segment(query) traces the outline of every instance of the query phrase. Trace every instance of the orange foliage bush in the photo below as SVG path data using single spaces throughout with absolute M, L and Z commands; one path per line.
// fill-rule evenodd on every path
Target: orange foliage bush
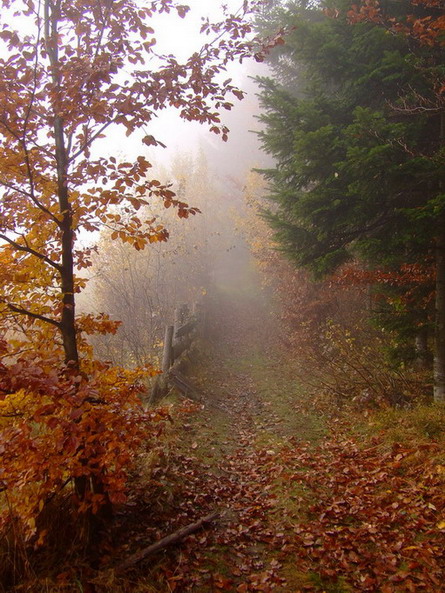
M 0 425 L 1 440 L 0 451 L 0 485 L 5 504 L 0 509 L 0 526 L 4 527 L 13 517 L 21 517 L 27 539 L 35 535 L 37 518 L 44 507 L 51 499 L 69 485 L 74 499 L 76 495 L 74 483 L 77 478 L 85 478 L 102 486 L 102 492 L 88 487 L 78 505 L 79 512 L 96 511 L 107 499 L 114 503 L 124 503 L 128 472 L 143 443 L 149 445 L 161 429 L 168 412 L 161 410 L 145 411 L 138 396 L 143 388 L 141 379 L 151 371 L 144 369 L 128 371 L 93 361 L 89 362 L 88 375 L 70 373 L 62 366 L 56 352 L 43 355 L 32 350 L 17 356 L 9 363 L 4 362 L 9 352 L 3 340 L 0 344 Z M 39 542 L 43 540 L 44 533 L 40 533 Z

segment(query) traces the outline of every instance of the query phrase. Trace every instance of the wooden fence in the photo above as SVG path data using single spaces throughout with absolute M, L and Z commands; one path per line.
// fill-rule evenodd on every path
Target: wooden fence
M 188 305 L 182 305 L 176 309 L 174 319 L 174 325 L 166 326 L 165 331 L 162 360 L 162 375 L 157 376 L 150 398 L 151 403 L 155 402 L 162 397 L 168 392 L 170 386 L 174 385 L 187 395 L 192 395 L 193 388 L 183 376 L 180 372 L 180 366 L 183 358 L 194 342 L 198 334 L 198 329 L 203 325 L 203 308 L 200 303 L 195 303 L 191 309 Z

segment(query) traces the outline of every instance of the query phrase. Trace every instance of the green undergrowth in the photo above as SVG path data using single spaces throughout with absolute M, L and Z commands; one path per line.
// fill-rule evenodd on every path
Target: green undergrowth
M 421 405 L 405 409 L 389 408 L 372 414 L 369 419 L 366 426 L 368 435 L 379 432 L 384 434 L 389 443 L 403 443 L 418 442 L 423 440 L 430 441 L 436 441 L 445 446 L 445 404 L 432 404 L 430 405 Z
M 339 417 L 339 423 L 343 432 L 350 436 L 364 448 L 375 446 L 384 453 L 398 447 L 410 449 L 416 454 L 408 458 L 407 464 L 417 465 L 421 464 L 422 451 L 427 451 L 426 455 L 430 462 L 445 463 L 445 405 L 440 403 L 423 404 L 422 403 L 405 408 L 387 407 L 383 409 L 361 410 L 354 407 L 342 411 Z

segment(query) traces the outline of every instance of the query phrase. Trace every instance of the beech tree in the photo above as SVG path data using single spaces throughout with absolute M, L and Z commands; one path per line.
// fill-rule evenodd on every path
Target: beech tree
M 204 23 L 202 29 L 209 41 L 183 64 L 170 55 L 157 55 L 153 15 L 170 12 L 185 18 L 189 7 L 172 0 L 155 0 L 142 4 L 132 0 L 3 0 L 0 36 L 0 286 L 0 404 L 4 434 L 0 451 L 1 458 L 0 483 L 11 509 L 23 519 L 30 535 L 35 531 L 35 520 L 45 503 L 73 480 L 80 510 L 96 510 L 108 500 L 117 501 L 124 497 L 125 469 L 141 436 L 146 422 L 136 400 L 141 369 L 129 373 L 95 361 L 84 337 L 93 332 L 115 332 L 117 326 L 104 315 L 76 315 L 76 296 L 86 283 L 78 274 L 90 265 L 92 248 L 82 248 L 78 241 L 79 230 L 95 231 L 106 225 L 114 238 L 141 250 L 150 243 L 167 240 L 168 232 L 152 218 L 144 219 L 136 212 L 155 198 L 184 218 L 197 211 L 176 197 L 171 188 L 148 176 L 150 164 L 143 154 L 132 162 L 117 162 L 116 158 L 100 156 L 93 146 L 113 127 L 123 128 L 128 136 L 140 129 L 144 146 L 156 146 L 159 142 L 146 130 L 158 109 L 176 107 L 183 119 L 201 122 L 225 140 L 228 132 L 217 112 L 231 108 L 230 96 L 242 97 L 242 92 L 220 76 L 230 60 L 254 54 L 253 43 L 246 41 L 251 29 L 244 17 L 251 7 L 246 1 L 237 16 L 228 14 L 221 24 Z M 118 203 L 123 215 L 112 210 Z
M 299 3 L 279 17 L 291 31 L 278 55 L 277 80 L 262 80 L 265 131 L 261 135 L 265 149 L 276 158 L 277 167 L 264 172 L 270 183 L 270 196 L 277 206 L 269 217 L 283 248 L 299 265 L 307 266 L 317 274 L 324 274 L 355 258 L 360 258 L 368 267 L 392 271 L 397 275 L 404 266 L 428 262 L 435 248 L 435 237 L 442 234 L 443 200 L 443 162 L 439 113 L 435 110 L 419 110 L 408 114 L 405 107 L 414 97 L 421 96 L 432 101 L 438 96 L 436 82 L 443 68 L 443 50 L 421 46 L 414 50 L 403 34 L 388 35 L 384 29 L 373 24 L 361 22 L 351 24 L 348 17 L 350 3 L 334 0 L 322 11 L 317 8 L 307 9 Z M 443 400 L 444 376 L 436 365 L 435 399 Z M 420 326 L 428 321 L 422 313 L 415 322 Z M 440 340 L 436 337 L 435 356 L 440 357 Z M 436 316 L 436 328 L 444 333 L 440 318 Z

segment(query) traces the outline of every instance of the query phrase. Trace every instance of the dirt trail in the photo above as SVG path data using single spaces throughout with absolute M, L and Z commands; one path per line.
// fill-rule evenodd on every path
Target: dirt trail
M 199 355 L 191 365 L 189 378 L 200 390 L 204 404 L 185 405 L 189 412 L 176 417 L 171 448 L 156 470 L 135 494 L 132 549 L 140 542 L 154 541 L 217 510 L 221 517 L 210 527 L 167 549 L 143 567 L 148 593 L 214 593 L 225 591 L 236 593 L 378 593 L 445 592 L 442 586 L 445 562 L 443 519 L 445 508 L 443 496 L 443 460 L 434 442 L 421 447 L 391 445 L 375 436 L 364 438 L 349 430 L 347 422 L 303 402 L 308 396 L 300 384 L 296 364 L 281 347 L 278 318 L 271 298 L 263 291 L 247 257 L 238 257 L 237 268 L 215 274 L 215 288 L 209 296 L 209 324 Z M 125 556 L 132 550 L 124 548 L 118 551 Z
M 214 274 L 214 286 L 207 298 L 208 319 L 199 351 L 187 372 L 188 378 L 200 391 L 203 404 L 186 404 L 187 412 L 175 418 L 171 448 L 166 453 L 164 443 L 160 449 L 161 461 L 154 471 L 149 457 L 146 461 L 148 480 L 141 479 L 134 491 L 132 521 L 124 517 L 118 538 L 123 544 L 117 548 L 117 554 L 124 557 L 152 542 L 217 510 L 220 515 L 211 527 L 187 538 L 175 547 L 170 547 L 143 565 L 150 593 L 212 593 L 223 591 L 238 593 L 296 593 L 303 590 L 299 584 L 308 578 L 296 568 L 296 548 L 294 532 L 306 494 L 293 476 L 295 464 L 291 457 L 298 443 L 319 438 L 324 429 L 319 420 L 296 411 L 297 402 L 304 392 L 288 357 L 280 344 L 279 317 L 271 296 L 262 286 L 247 249 L 240 247 L 236 257 L 220 262 Z M 183 397 L 174 399 L 175 409 L 184 407 Z M 129 530 L 132 537 L 127 545 Z
M 302 389 L 289 360 L 281 348 L 279 336 L 279 318 L 270 295 L 261 286 L 247 250 L 240 249 L 235 265 L 220 265 L 214 276 L 214 288 L 208 296 L 206 329 L 198 355 L 189 367 L 188 378 L 200 391 L 204 404 L 186 404 L 192 410 L 176 418 L 173 430 L 175 437 L 170 452 L 161 451 L 164 459 L 155 473 L 148 467 L 149 480 L 135 488 L 133 521 L 129 524 L 124 518 L 121 538 L 128 542 L 128 530 L 132 532 L 130 545 L 123 544 L 117 553 L 125 557 L 150 541 L 154 541 L 217 510 L 220 518 L 208 529 L 191 536 L 175 547 L 171 547 L 144 565 L 150 593 L 212 593 L 222 591 L 237 593 L 297 593 L 301 579 L 295 567 L 295 546 L 292 531 L 298 523 L 298 514 L 304 494 L 296 483 L 289 486 L 289 471 L 286 467 L 286 451 L 295 450 L 295 442 L 319 438 L 322 428 L 317 419 L 299 414 L 294 407 Z
M 209 327 L 205 343 L 210 345 L 193 378 L 200 385 L 206 404 L 185 426 L 186 434 L 181 462 L 185 477 L 183 481 L 181 509 L 185 516 L 192 509 L 196 517 L 214 509 L 221 511 L 221 517 L 212 530 L 188 540 L 171 572 L 169 584 L 176 591 L 192 592 L 231 591 L 242 593 L 248 591 L 289 592 L 293 590 L 286 577 L 286 567 L 282 560 L 287 554 L 285 532 L 294 525 L 293 513 L 287 509 L 280 491 L 280 476 L 284 467 L 275 460 L 278 452 L 300 434 L 306 436 L 320 428 L 306 419 L 299 418 L 291 406 L 299 387 L 283 358 L 278 339 L 278 319 L 270 300 L 259 284 L 253 269 L 248 269 L 241 284 L 232 273 L 230 282 L 222 283 L 209 297 Z

